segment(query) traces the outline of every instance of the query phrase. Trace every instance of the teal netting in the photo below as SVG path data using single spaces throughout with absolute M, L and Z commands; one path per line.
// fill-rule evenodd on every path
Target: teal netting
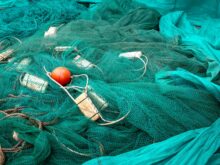
M 63 0 L 64 1 L 57 0 L 49 1 L 51 0 L 25 1 L 19 1 L 13 0 L 13 3 L 8 1 L 8 3 L 0 1 L 0 35 L 0 39 L 4 39 L 6 37 L 16 37 L 21 38 L 29 36 L 36 32 L 38 30 L 43 28 L 47 28 L 48 26 L 60 24 L 65 23 L 74 19 L 79 15 L 79 13 L 86 9 L 82 6 L 78 5 L 75 1 Z M 10 7 L 4 8 L 1 3 L 5 4 L 11 4 Z
M 218 165 L 220 161 L 220 156 L 217 152 L 220 146 L 220 140 L 219 142 L 220 134 L 220 119 L 213 124 L 209 127 L 196 130 L 189 131 L 171 138 L 162 142 L 149 145 L 133 151 L 116 156 L 112 157 L 105 157 L 94 159 L 84 164 L 86 165 L 101 164 L 105 165 L 116 164 L 159 164 L 173 165 L 178 164 L 183 165 L 188 164 L 186 165 L 205 164 L 213 164 Z
M 107 0 L 88 9 L 74 1 L 51 1 L 28 1 L 23 5 L 15 3 L 2 8 L 0 18 L 1 22 L 0 35 L 0 92 L 0 154 L 5 153 L 0 158 L 0 164 L 4 157 L 7 164 L 82 164 L 88 160 L 102 156 L 112 156 L 124 153 L 125 159 L 132 158 L 125 153 L 143 147 L 153 143 L 159 147 L 163 146 L 161 150 L 165 152 L 170 143 L 176 147 L 173 151 L 181 155 L 174 158 L 173 153 L 166 152 L 172 156 L 174 162 L 182 160 L 182 153 L 188 153 L 185 160 L 186 162 L 197 149 L 197 145 L 204 144 L 207 138 L 207 147 L 214 141 L 219 144 L 218 120 L 211 128 L 207 128 L 220 117 L 219 73 L 219 42 L 217 30 L 219 25 L 216 19 L 210 17 L 209 26 L 206 22 L 197 24 L 187 17 L 188 13 L 178 11 L 170 12 L 166 15 L 160 14 L 161 12 L 131 0 Z M 71 83 L 64 88 L 50 79 L 49 72 L 60 66 L 64 66 L 70 70 L 73 75 Z M 215 149 L 208 148 L 209 153 L 206 157 L 206 162 L 216 162 L 219 157 L 218 144 Z M 115 160 L 125 163 L 117 157 L 110 159 L 101 158 L 101 163 L 110 163 Z M 191 154 L 187 147 L 195 143 L 195 147 Z M 163 153 L 155 153 L 155 162 L 161 161 L 156 157 Z M 134 156 L 133 164 L 138 164 L 139 160 Z M 190 136 L 189 145 L 183 142 Z M 178 148 L 178 144 L 184 144 L 186 148 Z M 200 129 L 182 134 L 178 134 L 195 129 Z M 160 142 L 176 135 L 178 135 L 166 141 Z M 178 142 L 177 147 L 174 143 L 173 139 Z M 139 152 L 146 152 L 144 147 Z

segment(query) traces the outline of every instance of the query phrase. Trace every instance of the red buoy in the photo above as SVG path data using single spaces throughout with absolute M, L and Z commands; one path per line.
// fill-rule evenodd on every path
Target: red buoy
M 51 79 L 52 78 L 60 84 L 64 86 L 68 84 L 71 80 L 71 73 L 67 68 L 63 67 L 58 67 L 56 68 L 52 71 L 50 77 L 51 75 Z

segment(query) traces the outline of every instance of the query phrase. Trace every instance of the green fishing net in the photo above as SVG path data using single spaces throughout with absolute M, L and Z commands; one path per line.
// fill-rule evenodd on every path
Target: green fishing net
M 65 23 L 76 18 L 82 10 L 87 10 L 82 6 L 73 1 L 63 0 L 65 1 L 53 0 L 54 1 L 46 0 L 41 0 L 35 1 L 37 0 L 30 1 L 26 0 L 22 1 L 13 0 L 14 3 L 12 4 L 12 0 L 10 0 L 10 6 L 4 8 L 1 3 L 6 3 L 5 1 L 3 2 L 0 1 L 0 16 L 1 14 L 0 21 L 0 39 L 4 39 L 6 37 L 16 37 L 21 38 L 29 36 L 36 32 L 39 29 L 55 24 L 60 24 Z M 9 5 L 9 0 L 8 3 Z
M 204 128 L 195 130 L 191 130 L 171 138 L 162 142 L 153 144 L 136 150 L 112 157 L 104 157 L 95 159 L 90 161 L 84 164 L 170 164 L 168 165 L 175 164 L 215 164 L 215 165 L 219 164 L 220 159 L 219 158 L 219 153 L 215 152 L 218 150 L 220 144 L 219 141 L 219 120 L 207 128 Z M 208 148 L 208 150 L 204 150 L 203 148 Z
M 189 41 L 186 34 L 178 33 L 184 26 L 176 25 L 175 32 L 166 27 L 172 23 L 154 9 L 150 8 L 131 0 L 107 0 L 91 9 L 87 9 L 74 1 L 57 1 L 34 1 L 21 7 L 5 8 L 0 16 L 5 24 L 0 24 L 7 30 L 0 30 L 0 48 L 1 52 L 0 75 L 0 88 L 1 92 L 0 99 L 0 151 L 4 151 L 5 164 L 82 164 L 88 160 L 102 156 L 112 156 L 120 154 L 154 143 L 162 141 L 189 130 L 210 126 L 220 116 L 219 105 L 219 79 L 218 64 L 213 56 L 209 56 L 206 48 Z M 62 65 L 69 69 L 73 76 L 71 82 L 64 88 L 51 79 L 49 72 Z M 13 14 L 9 14 L 8 10 L 13 10 Z M 92 114 L 87 113 L 91 110 Z

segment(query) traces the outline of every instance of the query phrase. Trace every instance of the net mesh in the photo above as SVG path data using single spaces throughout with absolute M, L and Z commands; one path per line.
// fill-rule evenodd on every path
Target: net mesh
M 181 68 L 194 75 L 205 77 L 208 66 L 206 61 L 197 58 L 197 54 L 181 45 L 181 40 L 178 36 L 168 39 L 159 34 L 159 23 L 161 15 L 155 10 L 129 0 L 123 1 L 117 0 L 104 2 L 97 6 L 95 10 L 89 10 L 73 1 L 55 1 L 35 1 L 21 7 L 16 7 L 11 14 L 12 7 L 0 11 L 1 26 L 7 30 L 0 30 L 0 49 L 2 53 L 12 48 L 13 52 L 0 62 L 0 88 L 1 92 L 0 107 L 0 146 L 5 155 L 7 164 L 80 164 L 86 161 L 99 156 L 120 154 L 152 143 L 159 142 L 173 136 L 189 130 L 208 126 L 220 116 L 219 103 L 216 97 L 208 90 L 179 77 L 173 79 L 169 72 Z M 63 90 L 47 76 L 46 71 L 51 71 L 58 66 L 64 66 L 70 70 L 73 75 L 87 74 L 89 81 L 88 86 L 94 91 L 89 96 L 98 109 L 99 120 L 94 121 L 84 116 L 79 107 Z M 74 77 L 69 85 L 84 87 L 86 83 L 85 77 Z M 72 88 L 68 90 L 72 97 L 76 99 L 82 94 L 81 88 Z M 46 37 L 45 33 L 51 26 L 56 27 L 56 34 Z M 130 58 L 122 54 L 130 51 Z M 162 72 L 168 73 L 164 76 L 160 76 Z M 196 51 L 197 47 L 190 48 Z M 112 124 L 104 125 L 119 120 Z M 217 77 L 216 82 L 220 81 Z

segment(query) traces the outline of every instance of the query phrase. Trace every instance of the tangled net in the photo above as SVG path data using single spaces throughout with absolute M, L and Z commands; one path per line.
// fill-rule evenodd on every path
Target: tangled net
M 211 67 L 207 64 L 213 60 L 201 58 L 207 56 L 197 47 L 184 45 L 180 36 L 164 37 L 162 29 L 158 24 L 163 20 L 160 13 L 153 9 L 130 0 L 112 0 L 101 3 L 94 8 L 88 9 L 74 1 L 48 1 L 34 1 L 22 6 L 6 7 L 0 11 L 0 73 L 0 88 L 1 92 L 0 99 L 0 164 L 55 164 L 81 164 L 93 158 L 101 156 L 112 156 L 124 153 L 154 143 L 162 141 L 189 130 L 210 126 L 220 116 L 219 105 L 219 94 L 212 89 L 219 89 L 220 80 L 217 73 L 212 80 L 207 78 L 207 73 Z M 71 83 L 67 86 L 62 86 L 50 77 L 50 71 L 59 66 L 64 66 L 70 70 L 73 75 Z M 198 76 L 200 81 L 194 78 Z

